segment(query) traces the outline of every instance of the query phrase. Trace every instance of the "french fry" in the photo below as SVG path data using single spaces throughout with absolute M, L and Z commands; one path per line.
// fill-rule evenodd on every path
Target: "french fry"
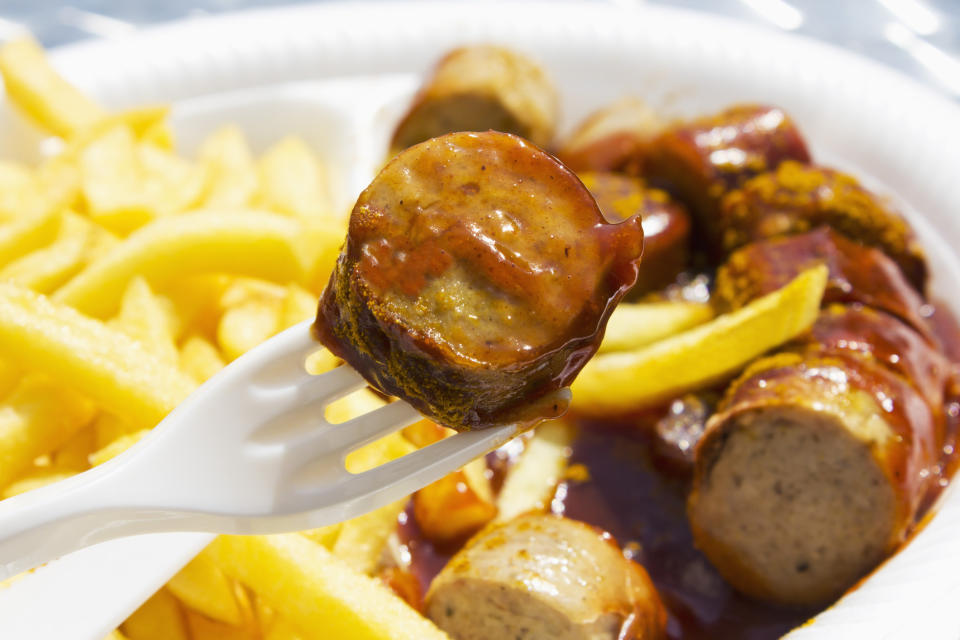
M 165 284 L 196 274 L 222 272 L 258 277 L 280 282 L 301 281 L 306 273 L 305 251 L 298 236 L 301 227 L 293 220 L 273 214 L 249 211 L 207 212 L 160 219 L 132 234 L 113 251 L 84 270 L 55 294 L 56 299 L 94 317 L 105 318 L 116 312 L 121 297 L 130 280 L 136 275 L 141 275 L 157 290 L 162 290 Z
M 285 620 L 276 616 L 273 621 L 263 630 L 263 640 L 302 640 L 303 636 L 300 635 L 298 631 Z
M 665 301 L 667 302 L 629 303 L 622 303 L 616 307 L 609 320 L 598 353 L 636 349 L 711 320 L 714 316 L 713 308 L 710 304 L 698 303 Z
M 198 383 L 203 383 L 226 365 L 220 353 L 214 345 L 201 336 L 194 335 L 187 338 L 181 347 L 179 357 L 180 368 Z
M 63 471 L 80 472 L 89 468 L 89 456 L 96 448 L 97 435 L 91 424 L 78 431 L 52 454 L 52 467 Z
M 308 146 L 299 138 L 287 137 L 270 147 L 259 160 L 260 187 L 259 201 L 265 208 L 296 217 L 307 223 L 319 223 L 333 215 L 323 167 Z
M 8 264 L 0 270 L 0 281 L 10 282 L 43 293 L 50 293 L 82 269 L 92 235 L 93 227 L 88 221 L 71 212 L 66 212 L 63 217 L 56 238 L 50 246 L 32 252 Z
M 260 640 L 258 635 L 252 630 L 227 624 L 210 618 L 188 609 L 185 613 L 189 633 L 191 640 Z
M 335 523 L 333 524 L 298 532 L 314 542 L 323 546 L 329 550 L 332 550 L 343 526 L 343 523 Z
M 224 574 L 207 551 L 202 551 L 172 578 L 168 581 L 167 586 L 171 593 L 188 607 L 214 620 L 231 625 L 240 625 L 245 621 L 240 606 L 236 599 L 233 584 Z
M 175 344 L 171 317 L 161 297 L 154 294 L 146 280 L 137 276 L 130 282 L 122 299 L 120 313 L 108 325 L 121 331 L 139 342 L 162 362 L 172 366 L 179 364 L 179 353 Z
M 468 476 L 461 470 L 453 472 L 417 491 L 413 498 L 413 511 L 416 521 L 426 538 L 434 542 L 445 543 L 463 539 L 479 530 L 497 515 L 497 507 L 489 500 L 485 499 L 471 486 Z
M 145 183 L 140 169 L 135 138 L 131 129 L 126 126 L 117 126 L 109 129 L 98 138 L 88 144 L 80 154 L 79 160 L 82 176 L 82 192 L 88 214 L 93 220 L 119 235 L 126 235 L 157 217 L 156 207 L 145 194 Z
M 379 563 L 386 540 L 396 529 L 399 515 L 404 510 L 407 500 L 402 499 L 355 518 L 343 523 L 332 547 L 333 554 L 358 572 L 371 575 Z
M 5 487 L 0 494 L 0 499 L 4 499 L 36 489 L 73 476 L 77 472 L 46 468 L 38 469 Z
M 702 387 L 732 375 L 761 354 L 795 337 L 810 327 L 818 314 L 827 278 L 827 267 L 819 265 L 802 273 L 785 286 L 731 313 L 722 315 L 707 323 L 637 350 L 601 355 L 588 362 L 572 385 L 572 409 L 598 415 L 618 413 L 648 406 L 686 391 Z
M 176 599 L 165 589 L 161 589 L 130 615 L 121 627 L 122 632 L 131 640 L 190 640 L 183 611 Z
M 277 301 L 272 303 L 252 301 L 234 307 L 226 311 L 221 318 L 217 331 L 217 341 L 225 357 L 231 361 L 273 336 L 280 328 L 281 302 Z
M 279 321 L 280 329 L 288 328 L 297 324 L 302 321 L 314 318 L 316 315 L 318 303 L 317 297 L 298 285 L 292 283 L 287 286 L 282 303 Z
M 161 121 L 156 121 L 145 129 L 140 137 L 141 142 L 145 144 L 150 144 L 160 149 L 171 151 L 175 148 L 175 136 L 169 124 L 165 119 Z
M 17 259 L 45 246 L 54 240 L 61 224 L 62 217 L 57 213 L 51 211 L 34 216 L 24 216 L 13 222 L 0 226 L 0 265 L 5 265 Z
M 219 273 L 209 273 L 200 275 L 185 277 L 172 282 L 162 289 L 158 289 L 166 298 L 171 300 L 181 327 L 189 327 L 193 332 L 209 340 L 215 339 L 216 331 L 223 309 L 220 301 L 225 292 L 236 278 Z
M 208 173 L 206 167 L 190 162 L 152 144 L 139 144 L 137 148 L 137 157 L 144 184 L 144 198 L 153 205 L 158 215 L 164 215 L 188 210 L 199 204 L 208 180 Z
M 25 200 L 33 195 L 33 173 L 28 169 L 20 164 L 8 161 L 0 161 L 0 219 L 9 220 L 18 218 L 23 212 Z
M 318 637 L 337 638 L 350 638 L 354 640 L 449 640 L 447 636 L 378 581 L 355 571 L 323 547 L 297 534 L 285 534 L 269 536 L 220 536 L 209 547 L 219 566 L 231 577 L 245 584 L 306 638 Z
M 209 177 L 206 190 L 202 197 L 203 205 L 210 208 L 222 208 L 245 207 L 253 201 L 258 189 L 258 177 L 251 151 L 241 131 L 233 126 L 226 126 L 216 131 L 202 143 L 198 153 L 198 161 L 206 166 Z
M 21 369 L 3 360 L 0 360 L 0 400 L 4 399 L 13 391 L 23 378 L 23 373 Z
M 67 82 L 50 66 L 42 49 L 33 39 L 23 38 L 6 43 L 0 50 L 0 73 L 3 77 L 7 93 L 13 102 L 43 127 L 56 135 L 67 138 L 95 124 L 107 115 L 103 109 Z
M 120 418 L 111 413 L 104 411 L 100 411 L 94 421 L 91 430 L 95 433 L 94 447 L 94 451 L 102 449 L 122 436 L 135 432 L 136 429 Z
M 5 486 L 29 468 L 35 458 L 64 444 L 70 437 L 93 419 L 95 408 L 88 400 L 69 388 L 42 377 L 32 376 L 24 379 L 8 399 L 0 405 L 0 486 Z
M 538 426 L 532 438 L 528 441 L 524 450 L 519 459 L 507 475 L 496 499 L 498 510 L 496 521 L 505 521 L 528 511 L 546 509 L 558 483 L 563 476 L 569 457 L 574 434 L 573 428 L 562 419 L 549 421 Z
M 0 350 L 9 362 L 50 376 L 91 399 L 108 411 L 120 416 L 137 428 L 152 427 L 193 390 L 195 383 L 177 369 L 160 361 L 136 341 L 96 320 L 86 317 L 72 309 L 33 292 L 0 282 Z
M 105 446 L 90 454 L 89 459 L 90 466 L 97 466 L 121 454 L 138 442 L 142 438 L 149 433 L 150 429 L 144 429 L 121 435 Z
M 129 640 L 118 630 L 114 630 L 103 639 L 105 640 Z

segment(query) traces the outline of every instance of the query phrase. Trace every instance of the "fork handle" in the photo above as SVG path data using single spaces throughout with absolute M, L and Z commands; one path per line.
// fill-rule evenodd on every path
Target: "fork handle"
M 190 515 L 167 510 L 145 510 L 121 506 L 116 498 L 120 471 L 108 464 L 48 486 L 0 501 L 0 581 L 81 548 L 116 538 L 144 533 L 185 529 L 184 522 Z

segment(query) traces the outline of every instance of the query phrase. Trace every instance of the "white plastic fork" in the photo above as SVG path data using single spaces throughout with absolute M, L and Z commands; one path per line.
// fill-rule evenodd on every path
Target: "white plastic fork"
M 338 425 L 325 421 L 324 406 L 366 385 L 362 377 L 346 364 L 322 375 L 310 375 L 305 368 L 306 357 L 321 347 L 311 335 L 309 320 L 276 336 L 235 361 L 192 394 L 140 442 L 116 458 L 76 476 L 0 502 L 0 580 L 81 548 L 119 537 L 155 532 L 190 531 L 242 534 L 260 534 L 307 529 L 346 520 L 401 498 L 506 442 L 518 432 L 515 424 L 457 434 L 364 473 L 352 474 L 344 466 L 349 452 L 420 419 L 416 410 L 400 400 Z

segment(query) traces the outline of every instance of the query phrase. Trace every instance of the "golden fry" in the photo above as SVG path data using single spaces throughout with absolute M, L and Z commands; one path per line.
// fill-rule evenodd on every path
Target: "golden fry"
M 195 274 L 223 272 L 259 277 L 280 282 L 301 281 L 305 275 L 306 262 L 299 235 L 301 226 L 288 218 L 269 213 L 235 211 L 231 212 L 204 212 L 183 216 L 160 219 L 134 233 L 103 258 L 92 264 L 56 293 L 56 299 L 92 316 L 103 318 L 115 313 L 124 290 L 133 276 L 142 275 L 156 290 L 163 290 L 164 285 Z
M 0 226 L 0 265 L 5 265 L 17 259 L 43 247 L 54 240 L 61 224 L 62 218 L 58 213 L 47 212 L 40 215 L 21 218 L 13 222 Z
M 377 580 L 356 572 L 323 547 L 297 534 L 267 536 L 220 536 L 209 548 L 220 567 L 231 577 L 245 584 L 266 601 L 268 605 L 306 637 L 316 637 L 317 630 L 323 629 L 323 637 L 359 640 L 448 640 L 446 635 Z
M 598 353 L 636 349 L 711 320 L 714 316 L 713 308 L 710 304 L 666 301 L 662 302 L 636 303 L 621 303 L 616 307 L 609 320 Z
M 149 433 L 150 429 L 144 429 L 121 435 L 111 442 L 89 455 L 89 462 L 91 466 L 97 466 L 121 454 L 138 442 Z
M 188 607 L 212 619 L 231 625 L 240 625 L 245 621 L 236 598 L 233 585 L 214 561 L 209 552 L 202 551 L 194 559 L 180 570 L 167 584 L 167 588 L 182 602 Z
M 39 469 L 23 477 L 4 488 L 0 495 L 0 499 L 4 499 L 46 486 L 53 483 L 73 476 L 77 472 L 47 468 Z
M 90 222 L 71 212 L 67 212 L 63 216 L 58 233 L 53 243 L 48 247 L 34 251 L 8 264 L 0 270 L 0 281 L 10 282 L 43 293 L 50 293 L 82 269 L 92 237 L 93 227 Z
M 91 403 L 71 389 L 44 378 L 32 376 L 25 379 L 0 407 L 0 486 L 5 486 L 29 468 L 35 458 L 58 447 L 68 441 L 70 437 L 93 420 L 95 409 Z
M 700 388 L 732 375 L 761 354 L 795 337 L 810 327 L 818 314 L 827 278 L 827 267 L 820 265 L 804 272 L 782 288 L 754 301 L 737 311 L 722 315 L 708 323 L 637 350 L 601 355 L 588 362 L 572 385 L 572 408 L 588 414 L 612 414 L 649 406 L 692 389 Z
M 498 508 L 497 521 L 506 521 L 531 510 L 543 510 L 547 508 L 556 488 L 566 469 L 575 430 L 563 420 L 553 420 L 539 425 L 532 438 L 528 441 L 524 450 L 516 464 L 507 475 L 496 502 Z
M 235 126 L 226 126 L 215 132 L 201 144 L 198 154 L 198 161 L 205 166 L 209 176 L 206 190 L 201 199 L 204 206 L 211 208 L 227 208 L 246 207 L 253 201 L 258 189 L 258 178 L 252 154 L 243 133 Z
M 193 335 L 186 339 L 180 349 L 179 361 L 181 369 L 190 376 L 198 383 L 204 382 L 225 366 L 225 362 L 220 353 L 214 345 L 201 336 Z
M 297 138 L 287 137 L 272 146 L 259 160 L 260 187 L 259 200 L 265 208 L 296 217 L 307 223 L 319 223 L 332 216 L 332 208 L 322 166 L 314 154 L 304 142 Z
M 189 640 L 189 637 L 183 610 L 174 597 L 165 589 L 161 589 L 150 598 L 125 621 L 121 627 L 123 633 L 131 640 Z
M 272 303 L 251 301 L 229 309 L 222 316 L 217 331 L 218 343 L 225 357 L 231 361 L 273 336 L 280 328 L 281 303 L 277 301 Z
M 135 427 L 152 427 L 193 390 L 195 384 L 176 368 L 163 363 L 140 344 L 124 334 L 36 293 L 11 285 L 0 283 L 0 350 L 11 363 L 44 373 L 95 401 L 103 408 L 125 419 Z
M 156 295 L 144 279 L 136 276 L 130 283 L 122 299 L 120 312 L 117 317 L 109 322 L 109 326 L 116 328 L 139 342 L 157 358 L 168 365 L 175 366 L 179 363 L 179 355 L 174 338 L 174 328 L 171 324 L 172 320 L 164 304 L 163 299 Z
M 3 77 L 7 93 L 13 102 L 47 130 L 62 137 L 69 137 L 105 118 L 106 113 L 89 98 L 64 80 L 49 64 L 41 47 L 30 37 L 7 42 L 0 50 L 0 73 Z

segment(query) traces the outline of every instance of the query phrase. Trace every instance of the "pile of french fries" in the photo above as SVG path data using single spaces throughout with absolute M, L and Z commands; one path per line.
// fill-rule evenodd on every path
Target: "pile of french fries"
M 311 317 L 346 233 L 346 212 L 331 209 L 323 163 L 301 139 L 283 138 L 256 158 L 240 130 L 229 125 L 210 133 L 194 159 L 177 156 L 166 105 L 109 112 L 70 85 L 50 66 L 37 43 L 25 38 L 0 48 L 0 67 L 9 101 L 30 123 L 59 141 L 59 151 L 33 167 L 0 160 L 0 499 L 35 489 L 98 465 L 128 449 L 199 385 L 231 361 L 283 329 Z M 405 569 L 403 555 L 395 553 L 397 523 L 408 503 L 403 500 L 347 522 L 295 534 L 218 538 L 109 636 L 115 640 L 374 638 L 430 639 L 447 637 L 419 613 L 416 590 L 398 588 L 391 576 Z M 818 272 L 777 298 L 765 298 L 731 315 L 714 319 L 710 305 L 687 303 L 623 304 L 613 318 L 603 352 L 578 380 L 580 405 L 616 408 L 677 394 L 738 367 L 772 344 L 742 350 L 745 334 L 784 324 L 775 340 L 787 340 L 812 322 L 826 275 Z M 564 476 L 574 430 L 561 419 L 539 427 L 495 495 L 484 460 L 476 461 L 414 495 L 411 508 L 423 535 L 437 543 L 462 539 L 489 523 L 548 506 L 557 482 Z M 352 453 L 346 461 L 351 472 L 369 469 L 450 435 L 448 430 L 425 420 Z M 382 397 L 363 389 L 327 408 L 327 419 L 338 423 L 384 404 Z M 671 365 L 669 354 L 679 349 L 689 357 L 719 342 L 724 358 L 701 374 Z M 317 374 L 339 363 L 322 350 L 308 364 Z M 659 366 L 654 389 L 634 381 L 653 363 Z

